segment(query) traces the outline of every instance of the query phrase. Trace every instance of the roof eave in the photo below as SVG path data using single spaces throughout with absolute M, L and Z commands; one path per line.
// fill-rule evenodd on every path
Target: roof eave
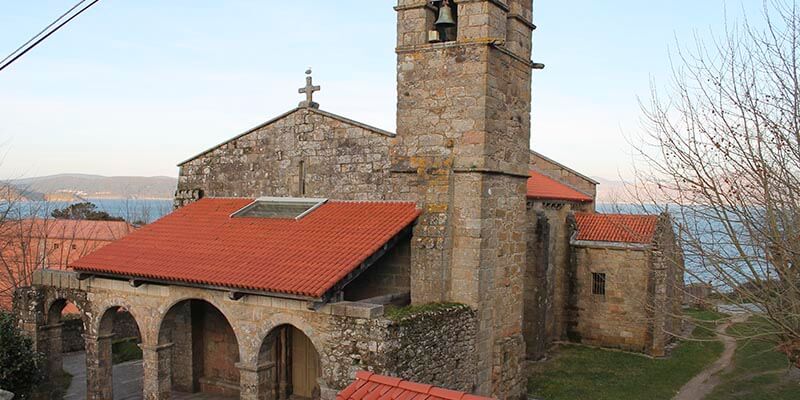
M 602 241 L 582 240 L 572 239 L 569 243 L 573 246 L 580 247 L 609 249 L 632 250 L 636 250 L 643 251 L 651 249 L 654 246 L 650 243 L 624 242 Z
M 194 283 L 181 280 L 175 280 L 152 278 L 130 274 L 123 274 L 104 272 L 98 272 L 79 268 L 81 267 L 70 266 L 75 272 L 79 274 L 79 279 L 83 280 L 91 277 L 95 277 L 133 282 L 138 282 L 137 286 L 141 284 L 152 284 L 198 288 L 223 292 L 234 293 L 289 299 L 317 303 L 324 300 L 322 297 L 317 297 L 291 294 L 287 293 L 270 291 L 247 289 L 217 285 Z
M 590 203 L 594 201 L 593 199 L 569 199 L 552 197 L 530 196 L 525 196 L 529 199 L 534 200 L 557 201 L 576 203 Z

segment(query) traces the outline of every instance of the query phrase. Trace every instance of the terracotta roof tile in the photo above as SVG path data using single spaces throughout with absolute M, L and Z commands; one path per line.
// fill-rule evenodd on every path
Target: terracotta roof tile
M 648 244 L 653 241 L 654 236 L 659 217 L 655 215 L 598 214 L 584 213 L 576 213 L 575 216 L 577 224 L 578 233 L 576 239 L 586 241 L 614 242 L 623 243 L 637 243 Z
M 440 388 L 429 385 L 406 381 L 393 377 L 383 376 L 359 370 L 356 374 L 356 380 L 337 395 L 337 400 L 363 400 L 384 399 L 407 400 L 491 400 L 490 398 L 477 396 L 447 389 Z
M 329 201 L 299 220 L 290 219 L 229 217 L 233 213 L 251 203 L 253 199 L 204 199 L 179 210 L 115 242 L 72 263 L 74 270 L 215 286 L 307 296 L 319 298 L 416 219 L 420 212 L 412 202 L 351 202 Z
M 530 177 L 527 182 L 527 197 L 532 199 L 553 200 L 560 200 L 580 202 L 592 202 L 593 198 L 567 185 L 536 171 L 530 171 Z

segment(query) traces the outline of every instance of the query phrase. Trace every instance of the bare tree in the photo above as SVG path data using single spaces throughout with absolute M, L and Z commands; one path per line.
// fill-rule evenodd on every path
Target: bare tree
M 125 221 L 96 221 L 52 218 L 53 204 L 46 201 L 31 201 L 27 199 L 19 199 L 4 206 L 11 208 L 5 214 L 4 220 L 0 221 L 0 307 L 9 308 L 12 294 L 17 288 L 29 286 L 35 269 L 54 269 L 63 270 L 68 269 L 70 263 L 110 242 L 126 235 L 134 228 Z
M 800 191 L 800 11 L 792 0 L 776 0 L 763 3 L 763 24 L 753 24 L 745 17 L 741 23 L 728 24 L 722 37 L 710 43 L 698 40 L 695 48 L 679 50 L 673 64 L 673 82 L 666 97 L 653 88 L 650 102 L 642 105 L 645 115 L 645 135 L 637 150 L 638 191 L 633 195 L 652 212 L 655 204 L 663 204 L 676 218 L 679 238 L 686 254 L 687 273 L 696 281 L 709 282 L 725 301 L 739 304 L 748 303 L 762 311 L 772 329 L 762 338 L 773 341 L 800 368 Z

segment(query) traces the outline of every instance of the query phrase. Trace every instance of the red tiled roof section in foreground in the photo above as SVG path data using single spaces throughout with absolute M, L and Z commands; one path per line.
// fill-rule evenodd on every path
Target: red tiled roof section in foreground
M 253 199 L 202 199 L 142 228 L 126 237 L 80 259 L 71 265 L 75 270 L 240 289 L 282 293 L 319 298 L 416 219 L 420 212 L 413 203 L 387 202 L 349 202 L 329 201 L 299 220 L 290 219 L 229 217 L 235 212 L 251 203 Z
M 356 374 L 356 380 L 337 395 L 337 400 L 436 400 L 493 400 L 490 398 L 477 396 L 465 393 L 402 380 L 398 378 L 383 376 L 359 370 Z
M 560 200 L 580 202 L 592 202 L 593 198 L 573 188 L 543 174 L 535 171 L 530 171 L 530 177 L 527 182 L 527 197 L 532 199 L 555 200 Z
M 648 244 L 652 242 L 658 222 L 659 217 L 655 215 L 597 214 L 583 213 L 575 213 L 578 231 L 576 240 L 627 243 L 635 243 Z

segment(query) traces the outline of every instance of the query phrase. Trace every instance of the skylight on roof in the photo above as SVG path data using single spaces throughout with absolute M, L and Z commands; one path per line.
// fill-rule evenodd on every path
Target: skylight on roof
M 231 217 L 248 218 L 263 218 L 286 219 L 300 219 L 325 203 L 328 199 L 304 198 L 299 198 L 263 197 L 257 199 L 252 203 L 240 210 L 232 214 Z

